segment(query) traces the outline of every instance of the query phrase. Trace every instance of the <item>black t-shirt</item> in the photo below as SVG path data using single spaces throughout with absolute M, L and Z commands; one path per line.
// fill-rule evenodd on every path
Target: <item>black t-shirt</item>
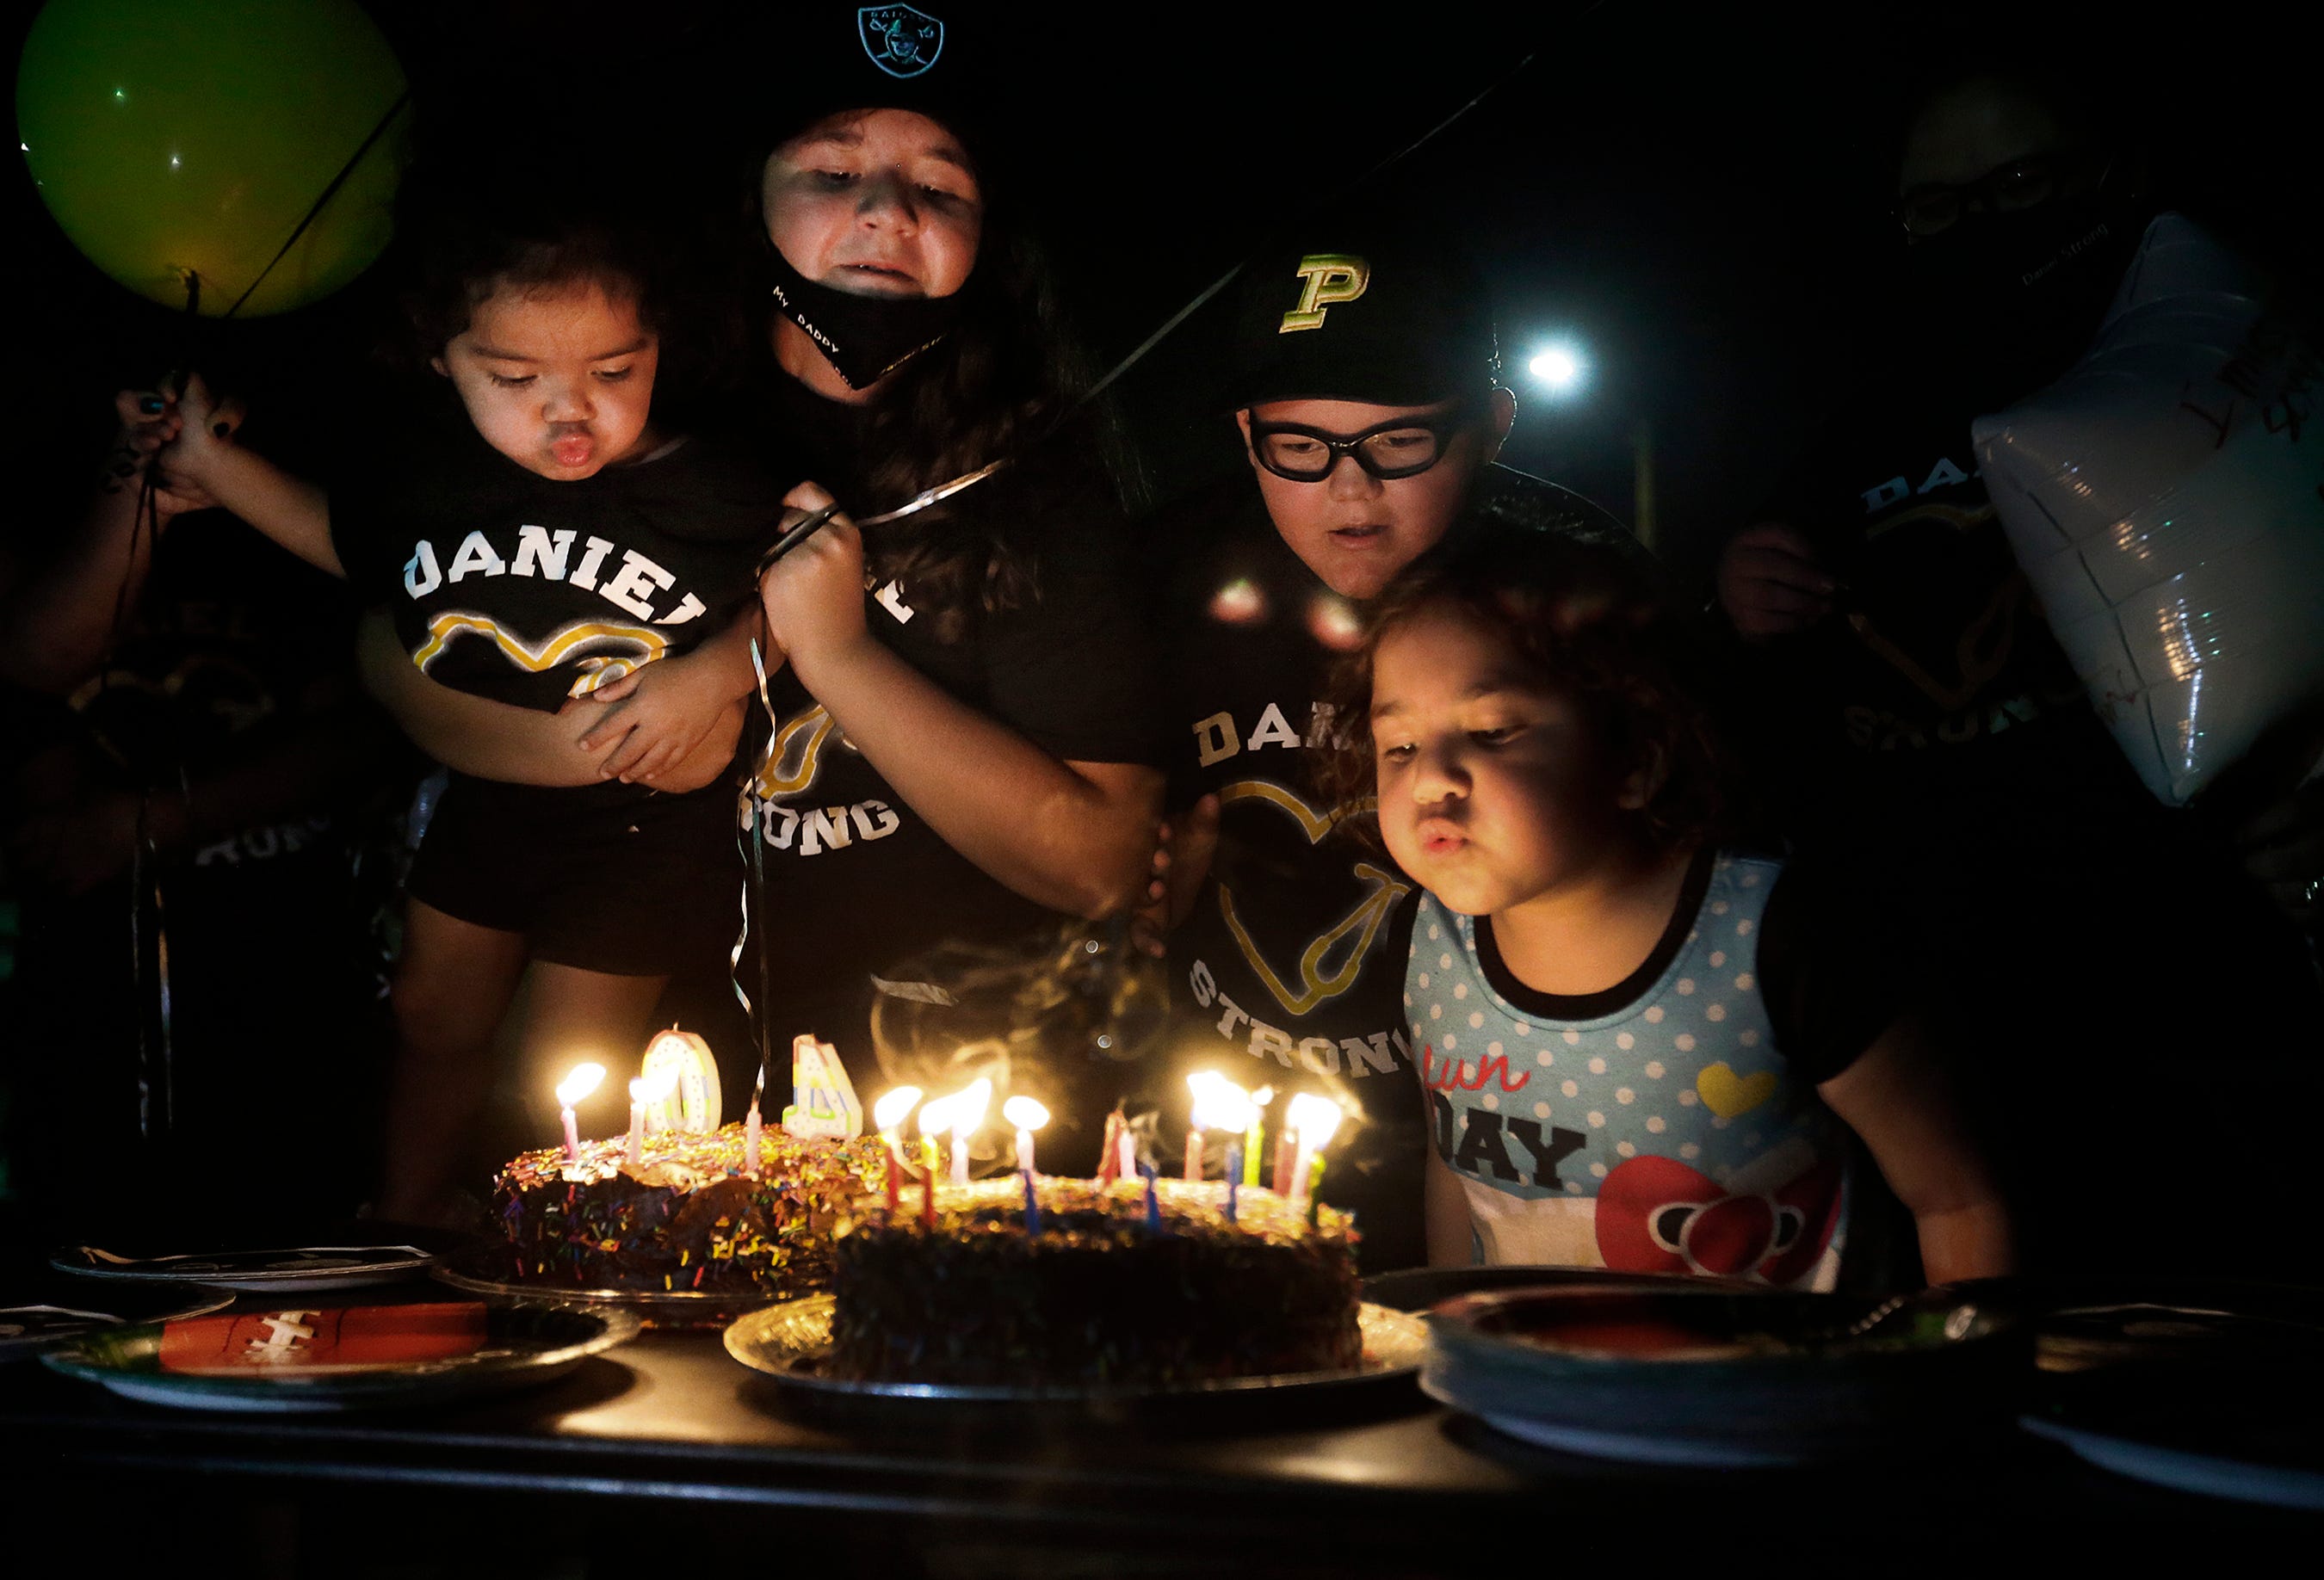
M 1755 951 L 1760 988 L 1777 1051 L 1804 1081 L 1819 1085 L 1846 1070 L 1903 1012 L 1913 991 L 1904 951 L 1865 908 L 1844 876 L 1808 859 L 1785 863 L 1762 914 Z M 1506 966 L 1489 917 L 1478 918 L 1475 933 L 1479 962 L 1492 988 L 1511 1005 L 1546 1022 L 1589 1022 L 1616 1015 L 1637 1002 L 1658 983 L 1696 926 L 1718 852 L 1707 847 L 1694 856 L 1671 920 L 1646 960 L 1619 983 L 1591 994 L 1557 995 L 1526 987 Z
M 1997 781 L 2062 773 L 2087 779 L 2091 759 L 2112 750 L 2015 562 L 1969 446 L 1970 409 L 1943 381 L 1934 385 L 1903 379 L 1853 403 L 1759 513 L 1801 529 L 1842 586 L 1833 617 L 1748 655 L 1740 701 L 1752 726 L 1743 743 L 1762 760 L 1770 787 L 1798 818 L 1815 824 L 1848 824 L 1870 809 L 1866 797 L 1933 810 Z
M 1184 1073 L 1217 1067 L 1240 1086 L 1324 1090 L 1362 1120 L 1336 1144 L 1325 1199 L 1358 1212 L 1368 1269 L 1411 1264 L 1424 1259 L 1416 1185 L 1425 1136 L 1403 1002 L 1402 975 L 1418 893 L 1385 852 L 1343 831 L 1315 789 L 1310 754 L 1331 736 L 1328 676 L 1358 629 L 1359 608 L 1328 589 L 1285 544 L 1251 485 L 1240 477 L 1167 514 L 1153 537 L 1164 557 L 1165 725 L 1174 808 L 1210 793 L 1222 799 L 1218 850 L 1193 910 L 1171 939 L 1169 965 L 1182 1026 L 1177 1058 L 1154 1092 L 1167 1114 L 1184 1111 Z M 1598 541 L 1631 540 L 1602 510 L 1557 486 L 1498 466 L 1485 472 L 1460 530 L 1554 530 Z
M 2157 1120 L 2153 1094 L 2182 1091 L 2195 1109 L 2223 1109 L 2255 1090 L 2253 1069 L 2315 1070 L 2323 1018 L 2306 948 L 2221 845 L 2189 813 L 2164 808 L 2146 792 L 2084 697 L 2016 570 L 1969 451 L 1969 422 L 2011 397 L 1988 388 L 1979 401 L 1936 359 L 1894 369 L 1820 439 L 1764 514 L 1803 530 L 1846 586 L 1838 612 L 1803 633 L 1733 653 L 1730 739 L 1749 756 L 1794 848 L 1850 872 L 1871 917 L 1904 942 L 1948 1030 L 1953 1077 L 2018 1208 L 2025 1257 L 2054 1268 L 2218 1264 L 2218 1249 L 2246 1227 L 2206 1222 L 2202 1193 L 2154 1192 L 2138 1215 L 2123 1215 L 2106 1181 L 2119 1177 L 2128 1138 L 2152 1134 L 2158 1156 L 2223 1121 Z M 2287 1096 L 2234 1116 L 2255 1173 L 2290 1182 L 2296 1142 L 2269 1126 L 2301 1103 Z
M 1014 1037 L 1012 1054 L 1035 1063 L 1066 1057 L 1024 1030 L 1040 1018 L 1012 990 L 980 995 L 964 978 L 1031 983 L 1068 932 L 1093 931 L 1014 893 L 949 846 L 857 750 L 788 666 L 770 677 L 771 724 L 761 718 L 745 743 L 760 769 L 745 813 L 744 849 L 766 871 L 775 1024 L 833 1043 L 862 1090 L 883 1079 L 940 1084 L 951 1077 L 909 1062 L 935 1037 L 945 1056 L 964 1043 Z M 1010 608 L 939 611 L 893 577 L 866 590 L 866 623 L 875 638 L 945 692 L 1062 761 L 1151 763 L 1144 627 L 1122 560 L 1128 533 L 1117 502 L 1094 471 L 1082 483 L 1060 479 L 1073 458 L 1041 452 L 952 501 L 946 531 L 1001 533 L 1033 578 L 1034 592 Z M 893 503 L 858 497 L 862 418 L 783 382 L 774 387 L 766 414 L 769 446 L 790 452 L 787 468 L 824 484 L 859 515 Z M 1096 1150 L 1097 1132 L 1120 1086 L 1057 1067 L 1034 1072 L 1019 1065 L 1011 1084 L 1048 1102 L 1054 1116 L 1041 1149 L 1060 1168 Z M 882 1070 L 872 1037 L 875 1000 L 897 1068 Z
M 752 592 L 755 554 L 773 538 L 781 490 L 752 456 L 697 438 L 673 440 L 645 457 L 574 482 L 545 479 L 496 452 L 475 432 L 456 401 L 438 398 L 399 447 L 403 459 L 388 475 L 345 475 L 330 482 L 331 531 L 343 565 L 364 602 L 388 606 L 402 645 L 432 680 L 487 699 L 549 712 L 656 657 L 683 651 L 718 629 Z

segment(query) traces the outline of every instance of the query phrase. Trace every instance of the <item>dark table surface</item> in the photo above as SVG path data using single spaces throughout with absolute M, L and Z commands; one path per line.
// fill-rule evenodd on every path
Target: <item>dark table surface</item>
M 1550 1544 L 1562 1555 L 1632 1553 L 1677 1541 L 1738 1542 L 1750 1553 L 1987 1552 L 2031 1530 L 2076 1530 L 2079 1543 L 2135 1555 L 2172 1539 L 2253 1540 L 2281 1526 L 2317 1539 L 2313 1518 L 2159 1490 L 2116 1478 L 2006 1425 L 1940 1444 L 1900 1422 L 1889 1452 L 1811 1469 L 1702 1471 L 1628 1465 L 1529 1448 L 1434 1404 L 1406 1381 L 1312 1394 L 1242 1395 L 1109 1411 L 804 1399 L 728 1357 L 716 1334 L 646 1334 L 536 1391 L 429 1409 L 318 1415 L 215 1413 L 134 1403 L 28 1361 L 0 1365 L 0 1448 L 55 1500 L 187 1494 L 338 1509 L 356 1522 L 429 1507 L 504 1510 L 584 1502 L 597 1533 L 613 1508 L 749 1546 L 770 1531 L 839 1551 L 908 1553 L 983 1553 L 995 1572 L 1046 1573 L 1028 1555 L 1079 1552 L 1096 1566 L 1056 1572 L 1463 1573 L 1477 1556 Z M 519 1518 L 534 1547 L 579 1525 Z M 237 1309 L 279 1309 L 280 1300 L 244 1297 Z M 980 1573 L 973 1562 L 923 1572 Z

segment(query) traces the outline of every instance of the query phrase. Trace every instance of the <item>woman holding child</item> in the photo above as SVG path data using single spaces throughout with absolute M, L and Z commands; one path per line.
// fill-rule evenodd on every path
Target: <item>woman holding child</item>
M 952 940 L 1001 941 L 1068 916 L 1099 917 L 1127 901 L 1151 850 L 1160 776 L 1144 765 L 1127 582 L 1107 560 L 1126 537 L 1110 479 L 1067 439 L 940 508 L 861 533 L 844 513 L 763 574 L 758 603 L 687 655 L 657 660 L 555 713 L 506 707 L 434 684 L 374 626 L 365 669 L 374 685 L 422 746 L 465 774 L 543 785 L 622 780 L 670 789 L 731 736 L 733 706 L 756 688 L 750 648 L 755 635 L 771 673 L 741 758 L 752 778 L 741 822 L 766 873 L 770 1000 L 777 1030 L 817 1033 L 868 1081 L 873 997 L 912 957 Z M 849 32 L 815 78 L 823 91 L 764 138 L 752 178 L 753 263 L 772 311 L 753 392 L 714 426 L 788 484 L 793 510 L 880 510 L 1040 439 L 1070 404 L 1069 359 L 1047 326 L 1043 284 L 973 133 L 958 41 L 943 70 L 877 69 L 849 14 L 832 12 Z M 450 1157 L 392 1116 L 392 1150 L 425 1153 L 426 1172 L 448 1180 Z M 742 875 L 721 832 L 732 880 L 711 911 L 733 919 Z

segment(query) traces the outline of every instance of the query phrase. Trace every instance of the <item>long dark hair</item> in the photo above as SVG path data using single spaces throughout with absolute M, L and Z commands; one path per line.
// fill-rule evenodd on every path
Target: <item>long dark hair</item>
M 1074 410 L 1092 381 L 1091 363 L 1069 326 L 1046 253 L 1005 188 L 985 179 L 986 201 L 976 264 L 959 294 L 959 317 L 945 338 L 890 375 L 871 402 L 855 482 L 872 508 L 884 509 L 997 459 L 1010 458 L 1011 469 L 949 502 L 881 528 L 869 548 L 878 576 L 901 579 L 916 592 L 915 602 L 939 611 L 938 629 L 956 629 L 968 609 L 995 611 L 1028 603 L 1038 596 L 1036 556 L 1008 524 L 1062 510 L 1119 512 L 1136 491 L 1139 468 L 1111 409 L 1099 402 Z M 770 248 L 760 198 L 767 150 L 761 151 L 745 181 L 746 257 L 762 260 Z M 1034 464 L 1013 464 L 1039 446 Z

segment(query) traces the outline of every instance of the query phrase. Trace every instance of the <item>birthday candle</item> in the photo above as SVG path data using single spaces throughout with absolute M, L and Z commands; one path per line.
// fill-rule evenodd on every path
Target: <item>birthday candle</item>
M 1139 1168 L 1137 1159 L 1135 1140 L 1126 1122 L 1117 1134 L 1118 1161 L 1117 1172 L 1120 1178 L 1129 1179 L 1136 1177 Z
M 576 1164 L 580 1162 L 576 1105 L 593 1091 L 602 1080 L 605 1072 L 601 1065 L 591 1062 L 576 1066 L 555 1089 L 559 1101 L 567 1164 Z
M 1261 1178 L 1263 1113 L 1275 1096 L 1270 1085 L 1250 1094 L 1250 1119 L 1245 1134 L 1242 1180 L 1256 1186 Z
M 1020 1171 L 1023 1184 L 1025 1224 L 1028 1236 L 1038 1236 L 1041 1231 L 1041 1217 L 1037 1197 L 1035 1177 L 1032 1170 L 1028 1168 Z
M 1149 1235 L 1159 1233 L 1162 1226 L 1157 1190 L 1157 1172 L 1152 1167 L 1141 1166 L 1139 1171 L 1145 1180 L 1145 1226 Z
M 1228 1223 L 1238 1222 L 1239 1192 L 1243 1178 L 1244 1149 L 1230 1147 L 1227 1157 L 1227 1186 L 1225 1215 Z
M 1288 1197 L 1291 1191 L 1297 1153 L 1297 1144 L 1292 1125 L 1287 1117 L 1279 1133 L 1276 1149 L 1273 1182 L 1273 1188 L 1278 1195 Z
M 982 1078 L 945 1100 L 945 1114 L 952 1134 L 951 1176 L 954 1185 L 968 1184 L 970 1156 L 969 1143 L 973 1133 L 982 1124 L 989 1106 L 992 1085 L 989 1079 Z
M 1118 1108 L 1107 1116 L 1100 1155 L 1097 1180 L 1102 1186 L 1118 1177 L 1120 1153 L 1118 1142 L 1122 1134 L 1123 1118 Z
M 1183 1178 L 1189 1181 L 1200 1181 L 1204 1177 L 1204 1130 L 1198 1125 L 1190 1125 L 1186 1138 Z
M 761 1140 L 761 1118 L 756 1095 L 746 1115 L 746 1131 L 742 1161 L 742 1173 L 754 1177 L 759 1173 Z
M 675 1071 L 666 1069 L 656 1077 L 641 1077 L 631 1081 L 632 1114 L 627 1146 L 627 1164 L 632 1168 L 639 1167 L 641 1157 L 646 1111 L 649 1107 L 663 1099 L 676 1086 Z
M 1302 1203 L 1311 1193 L 1314 1181 L 1320 1179 L 1321 1151 L 1335 1133 L 1343 1116 L 1338 1104 L 1303 1092 L 1295 1096 L 1286 1116 L 1286 1130 L 1296 1133 L 1296 1153 L 1290 1182 L 1295 1204 Z
M 939 1161 L 937 1146 L 934 1139 L 924 1136 L 921 1143 L 924 1155 L 924 1193 L 922 1221 L 924 1228 L 932 1230 L 936 1226 L 936 1174 Z
M 1003 1118 L 1016 1127 L 1016 1162 L 1018 1169 L 1029 1174 L 1035 1168 L 1034 1133 L 1047 1124 L 1050 1115 L 1044 1105 L 1028 1096 L 1011 1096 L 1003 1105 Z
M 891 1217 L 899 1208 L 903 1168 L 899 1137 L 900 1126 L 921 1099 L 920 1089 L 908 1086 L 892 1089 L 878 1099 L 873 1107 L 873 1123 L 888 1152 L 886 1205 Z

